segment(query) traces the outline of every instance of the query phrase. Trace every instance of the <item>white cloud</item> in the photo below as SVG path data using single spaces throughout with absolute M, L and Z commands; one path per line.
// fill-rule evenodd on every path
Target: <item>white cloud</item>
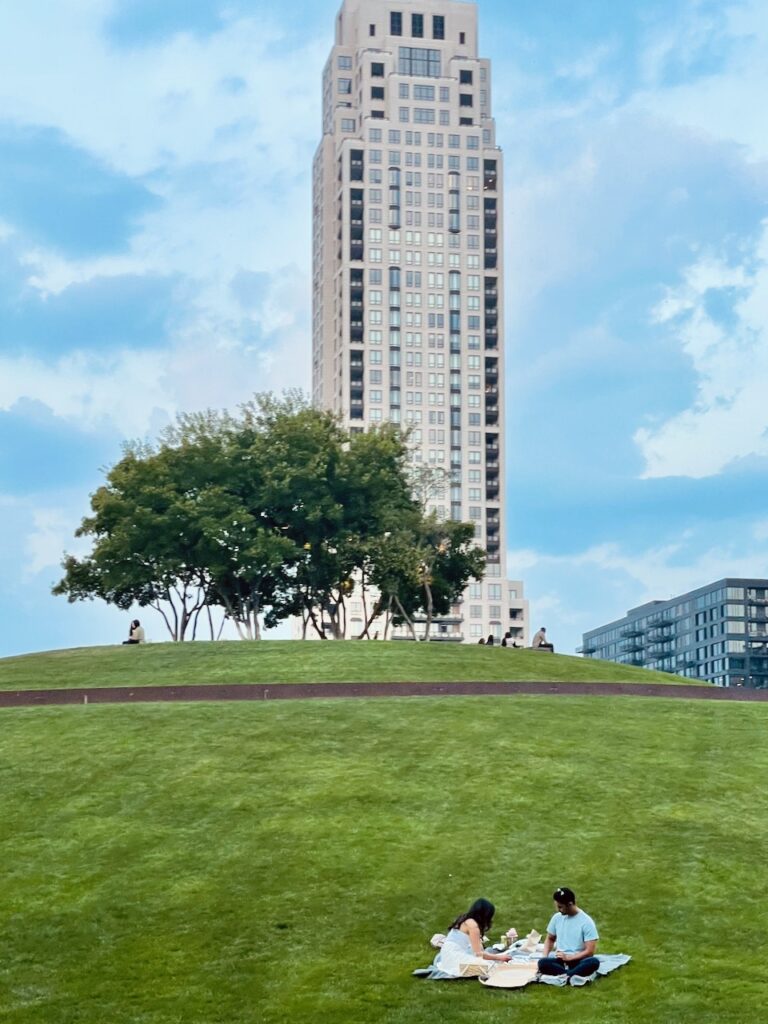
M 89 549 L 89 543 L 85 540 L 73 539 L 73 520 L 71 514 L 61 508 L 37 508 L 32 511 L 33 528 L 27 535 L 24 542 L 26 561 L 24 571 L 27 576 L 36 575 L 44 570 L 59 566 L 65 549 L 71 554 L 80 555 Z
M 291 324 L 276 333 L 271 348 L 250 346 L 218 329 L 207 331 L 204 323 L 181 336 L 174 345 L 165 350 L 120 351 L 106 356 L 76 351 L 49 363 L 31 356 L 0 357 L 0 409 L 9 411 L 22 399 L 38 401 L 51 410 L 54 415 L 89 432 L 108 429 L 130 438 L 156 434 L 177 412 L 230 407 L 247 400 L 257 391 L 280 391 L 289 387 L 301 387 L 308 391 L 310 356 L 307 333 L 300 324 Z
M 230 407 L 250 399 L 255 391 L 281 391 L 291 386 L 309 390 L 310 347 L 309 338 L 310 308 L 308 278 L 292 265 L 263 276 L 253 311 L 245 311 L 230 287 L 222 291 L 218 308 L 197 309 L 173 330 L 172 340 L 165 348 L 120 349 L 109 353 L 74 351 L 50 361 L 30 355 L 0 355 L 0 410 L 10 411 L 21 400 L 38 401 L 55 415 L 89 432 L 108 429 L 130 438 L 154 434 L 180 411 Z
M 653 312 L 653 320 L 672 329 L 690 360 L 698 380 L 694 405 L 666 421 L 639 429 L 634 436 L 646 462 L 644 477 L 683 476 L 698 478 L 717 474 L 736 459 L 768 455 L 768 323 L 768 225 L 766 221 L 755 265 L 731 266 L 707 255 L 688 268 L 681 286 L 671 289 Z M 716 318 L 707 304 L 714 298 L 725 300 L 732 297 L 732 316 Z
M 34 0 L 9 19 L 0 37 L 3 84 L 0 88 L 0 117 L 55 128 L 115 170 L 144 183 L 162 199 L 162 205 L 139 220 L 126 252 L 94 258 L 73 258 L 36 246 L 21 251 L 28 282 L 44 297 L 96 279 L 129 274 L 174 276 L 188 282 L 177 306 L 168 351 L 117 352 L 101 358 L 74 353 L 51 364 L 35 359 L 4 359 L 0 365 L 0 408 L 9 408 L 19 396 L 37 397 L 57 413 L 94 429 L 105 420 L 132 437 L 181 408 L 231 404 L 248 398 L 256 390 L 308 385 L 310 355 L 308 342 L 310 278 L 310 174 L 312 151 L 320 135 L 318 80 L 328 44 L 314 41 L 291 52 L 280 51 L 280 33 L 267 14 L 232 21 L 205 39 L 182 34 L 159 44 L 129 51 L 113 50 L 100 31 L 110 3 L 69 0 L 53 6 Z M 231 284 L 242 270 L 267 276 L 259 307 L 244 312 Z M 242 78 L 244 89 L 226 89 L 225 81 Z
M 663 66 L 672 58 L 678 66 L 688 67 L 695 58 L 697 48 L 717 26 L 710 16 L 691 5 L 696 15 L 682 33 L 671 30 L 649 46 L 644 62 L 645 77 L 650 89 L 637 95 L 634 101 L 638 109 L 649 110 L 668 120 L 691 127 L 712 138 L 731 139 L 746 147 L 752 159 L 768 159 L 768 139 L 761 117 L 755 115 L 768 93 L 768 65 L 764 59 L 768 41 L 768 8 L 762 0 L 752 0 L 747 3 L 725 4 L 720 14 L 725 16 L 725 28 L 718 33 L 721 39 L 737 40 L 730 59 L 719 73 L 690 80 L 675 86 L 659 86 L 659 80 L 663 81 Z
M 693 539 L 691 535 L 684 535 L 680 541 L 653 547 L 637 553 L 628 553 L 616 542 L 603 543 L 571 555 L 548 555 L 529 550 L 509 553 L 512 564 L 527 571 L 557 568 L 564 578 L 578 571 L 586 570 L 619 577 L 634 586 L 637 604 L 656 599 L 663 600 L 672 595 L 688 591 L 724 576 L 753 576 L 765 553 L 750 549 L 735 553 L 731 547 L 710 547 L 693 553 L 690 544 Z

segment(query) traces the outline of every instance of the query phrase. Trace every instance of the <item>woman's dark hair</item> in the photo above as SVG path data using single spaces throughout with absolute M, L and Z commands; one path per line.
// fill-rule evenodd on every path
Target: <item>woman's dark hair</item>
M 495 907 L 490 901 L 481 898 L 475 901 L 471 906 L 467 912 L 459 916 L 455 920 L 450 926 L 449 930 L 458 929 L 466 920 L 471 919 L 476 922 L 482 935 L 490 928 L 495 912 Z

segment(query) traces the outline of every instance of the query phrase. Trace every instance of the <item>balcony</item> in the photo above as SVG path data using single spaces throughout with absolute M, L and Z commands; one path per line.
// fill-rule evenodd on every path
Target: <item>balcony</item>
M 641 640 L 637 639 L 635 640 L 626 640 L 621 645 L 621 651 L 624 653 L 633 653 L 645 651 L 645 645 Z

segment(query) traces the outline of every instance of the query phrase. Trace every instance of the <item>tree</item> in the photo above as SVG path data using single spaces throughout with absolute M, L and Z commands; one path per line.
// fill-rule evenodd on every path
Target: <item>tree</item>
M 93 538 L 91 554 L 82 559 L 64 556 L 64 576 L 53 590 L 73 601 L 98 597 L 125 610 L 135 603 L 159 610 L 173 640 L 195 637 L 200 614 L 205 610 L 213 637 L 212 608 L 221 608 L 243 638 L 260 639 L 262 620 L 268 627 L 299 613 L 321 638 L 346 636 L 348 598 L 359 589 L 364 607 L 364 636 L 374 617 L 385 612 L 390 623 L 407 623 L 415 637 L 414 615 L 424 613 L 428 638 L 433 615 L 447 612 L 469 577 L 482 572 L 483 554 L 471 546 L 472 526 L 427 518 L 413 492 L 406 439 L 391 425 L 361 433 L 346 433 L 333 414 L 312 408 L 299 392 L 258 396 L 234 414 L 210 412 L 179 416 L 154 445 L 130 444 L 91 500 L 91 515 L 85 518 L 76 534 Z M 369 586 L 376 585 L 380 596 L 368 605 Z
M 94 537 L 93 551 L 82 560 L 66 555 L 63 563 L 64 577 L 53 589 L 53 593 L 66 595 L 70 601 L 100 598 L 125 610 L 135 603 L 142 607 L 148 606 L 159 612 L 173 641 L 184 640 L 190 627 L 195 630 L 198 618 L 206 603 L 206 580 L 199 564 L 200 535 L 195 522 L 195 483 L 189 472 L 190 468 L 180 449 L 163 448 L 157 451 L 145 445 L 128 445 L 122 459 L 108 472 L 106 484 L 98 489 L 91 499 L 92 516 L 84 518 L 75 535 Z

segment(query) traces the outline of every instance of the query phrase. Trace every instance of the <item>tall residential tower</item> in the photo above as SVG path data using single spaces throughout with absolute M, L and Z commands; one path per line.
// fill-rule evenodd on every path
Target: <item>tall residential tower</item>
M 462 602 L 439 625 L 436 639 L 470 641 L 510 629 L 520 642 L 527 642 L 527 607 L 521 582 L 505 580 L 504 465 L 503 197 L 502 152 L 497 148 L 491 108 L 490 61 L 478 57 L 476 5 L 452 0 L 345 0 L 336 20 L 335 43 L 323 73 L 323 134 L 313 168 L 313 399 L 316 405 L 339 412 L 353 430 L 390 421 L 409 429 L 414 463 L 438 470 L 428 506 L 442 517 L 474 522 L 477 543 L 488 551 L 486 580 L 469 587 Z

